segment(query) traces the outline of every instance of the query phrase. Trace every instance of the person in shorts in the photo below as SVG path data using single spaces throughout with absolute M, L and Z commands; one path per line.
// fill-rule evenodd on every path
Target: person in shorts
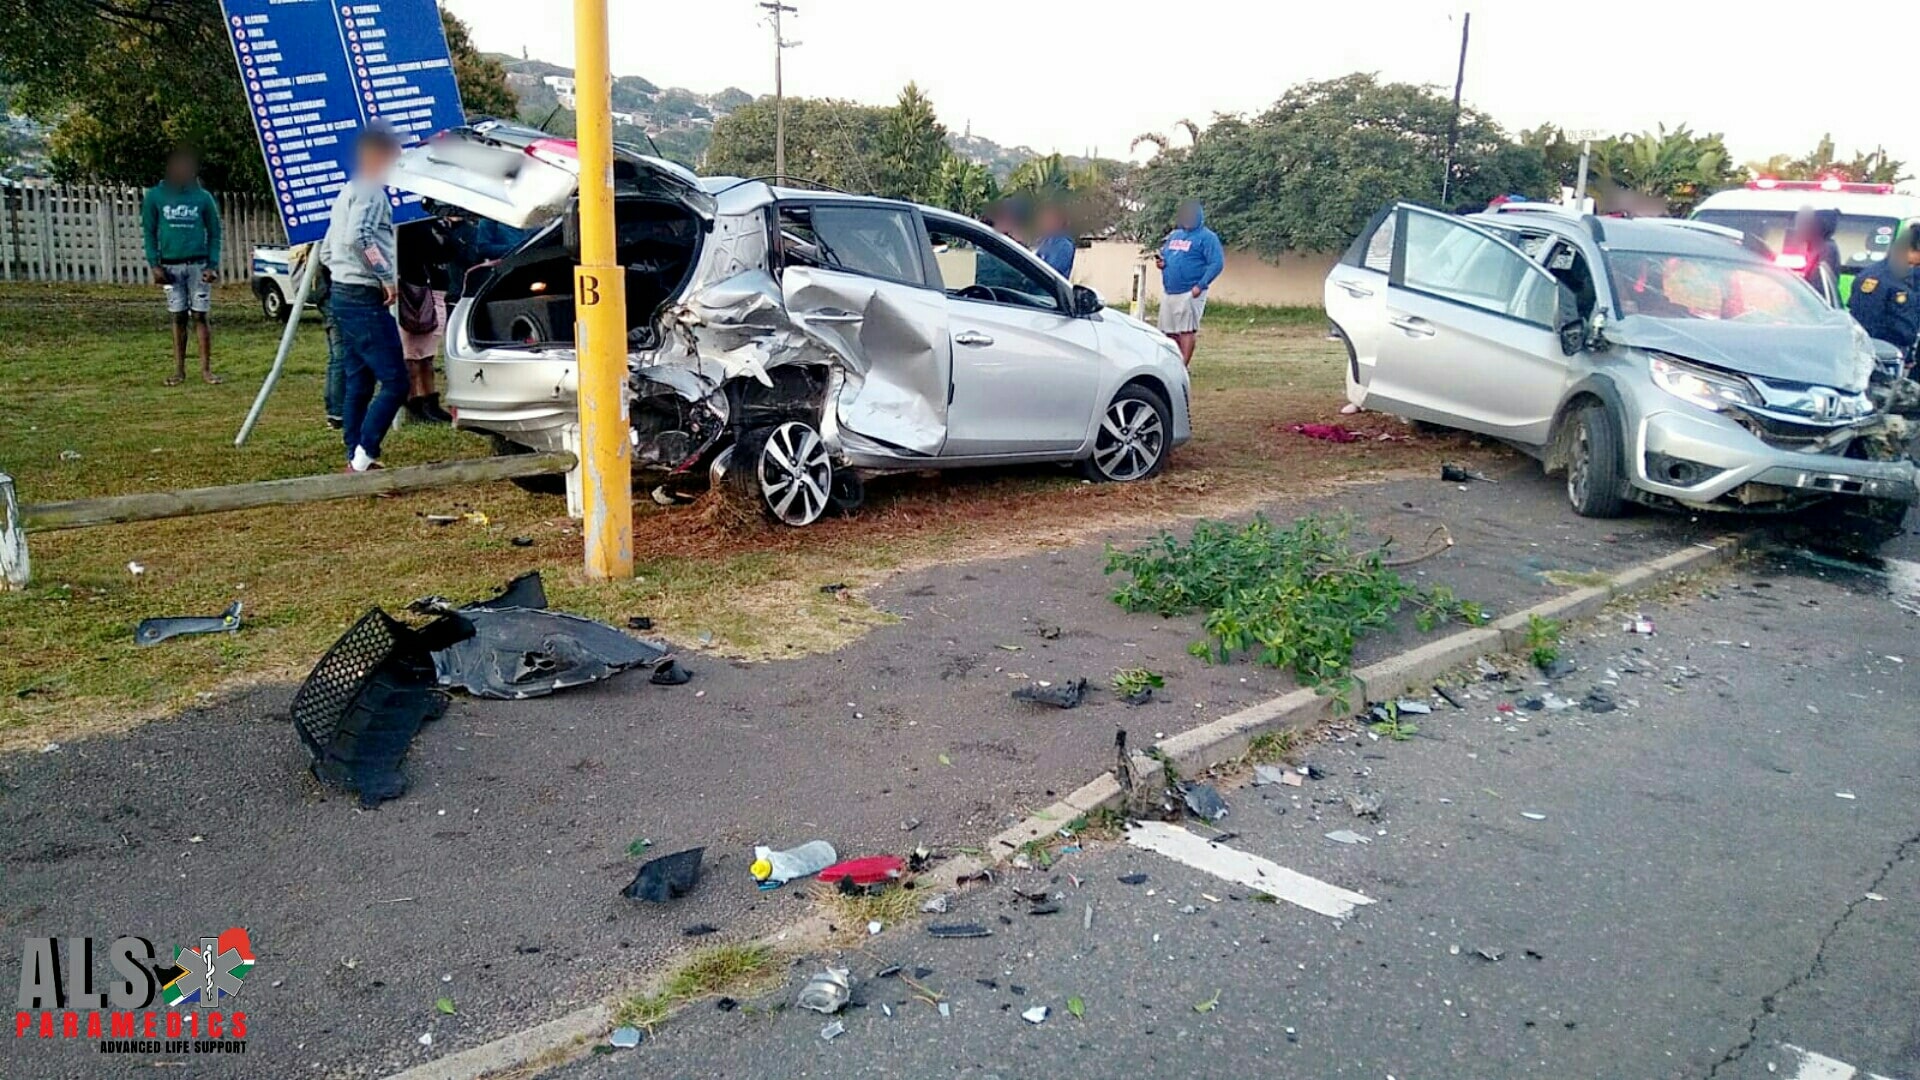
M 183 147 L 174 149 L 167 157 L 163 179 L 144 193 L 140 207 L 145 254 L 154 282 L 166 288 L 167 306 L 173 322 L 174 371 L 165 381 L 168 386 L 180 385 L 186 378 L 185 360 L 189 321 L 196 327 L 202 379 L 211 385 L 222 380 L 212 372 L 209 316 L 212 285 L 217 281 L 222 249 L 222 226 L 217 202 L 197 181 L 197 158 L 192 150 Z
M 1168 235 L 1156 257 L 1156 263 L 1163 275 L 1163 294 L 1158 327 L 1174 341 L 1185 364 L 1190 367 L 1205 306 L 1207 291 L 1224 267 L 1224 250 L 1217 235 L 1204 224 L 1204 209 L 1198 200 L 1190 200 L 1180 205 L 1175 229 Z

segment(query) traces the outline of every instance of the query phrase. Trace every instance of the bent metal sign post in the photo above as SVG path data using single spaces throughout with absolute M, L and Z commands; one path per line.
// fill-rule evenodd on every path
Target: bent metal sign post
M 66 1041 L 106 1054 L 165 1055 L 246 1053 L 247 1015 L 234 1004 L 256 961 L 247 930 L 236 926 L 189 946 L 174 946 L 166 958 L 158 957 L 151 941 L 137 936 L 121 936 L 104 945 L 92 937 L 28 937 L 21 951 L 15 1023 L 16 1040 Z

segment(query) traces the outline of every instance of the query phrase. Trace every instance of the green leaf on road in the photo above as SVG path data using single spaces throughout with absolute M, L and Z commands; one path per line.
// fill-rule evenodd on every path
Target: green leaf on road
M 938 760 L 941 765 L 950 767 L 952 763 L 949 756 L 947 754 L 943 753 L 938 756 Z
M 1215 994 L 1207 1000 L 1197 1003 L 1193 1007 L 1195 1012 L 1203 1014 L 1211 1012 L 1215 1009 L 1219 1001 L 1221 994 L 1221 990 L 1216 990 Z
M 638 857 L 653 844 L 649 838 L 637 838 L 630 843 L 627 847 L 627 854 L 631 857 Z
M 435 1003 L 435 1007 L 440 1013 L 448 1015 L 455 1015 L 457 1011 L 454 1001 L 451 997 L 439 997 Z
M 1085 1009 L 1083 1000 L 1079 996 L 1069 997 L 1066 1003 L 1066 1007 L 1069 1013 L 1077 1018 L 1083 1017 Z

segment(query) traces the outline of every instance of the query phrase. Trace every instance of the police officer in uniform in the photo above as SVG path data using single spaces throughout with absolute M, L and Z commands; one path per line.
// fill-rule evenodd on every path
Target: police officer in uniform
M 1897 346 L 1904 361 L 1913 360 L 1916 339 L 1920 337 L 1920 224 L 1906 229 L 1884 258 L 1863 271 L 1854 282 L 1848 310 L 1872 338 Z

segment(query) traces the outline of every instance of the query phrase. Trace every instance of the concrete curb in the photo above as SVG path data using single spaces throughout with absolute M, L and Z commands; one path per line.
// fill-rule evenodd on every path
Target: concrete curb
M 1650 591 L 1677 577 L 1731 561 L 1750 540 L 1742 533 L 1694 544 L 1685 550 L 1620 571 L 1602 585 L 1574 590 L 1477 628 L 1461 631 L 1355 671 L 1354 702 L 1383 699 L 1428 688 L 1441 674 L 1478 658 L 1521 649 L 1532 617 L 1568 622 L 1595 615 L 1614 599 Z M 1196 773 L 1243 758 L 1255 738 L 1267 733 L 1304 731 L 1348 713 L 1329 697 L 1301 688 L 1157 742 L 1152 755 L 1135 752 L 1132 756 L 1137 773 L 1150 784 L 1163 774 L 1162 758 L 1183 773 Z M 389 1080 L 478 1080 L 521 1067 L 599 1035 L 612 1023 L 613 1006 L 603 1003 L 577 1009 L 556 1019 L 390 1076 Z M 930 893 L 957 888 L 959 881 L 1013 856 L 1023 845 L 1050 837 L 1076 818 L 1121 805 L 1123 792 L 1111 770 L 991 839 L 981 855 L 951 858 L 917 879 L 917 888 Z M 778 949 L 830 937 L 831 930 L 825 916 L 810 915 L 753 943 Z

